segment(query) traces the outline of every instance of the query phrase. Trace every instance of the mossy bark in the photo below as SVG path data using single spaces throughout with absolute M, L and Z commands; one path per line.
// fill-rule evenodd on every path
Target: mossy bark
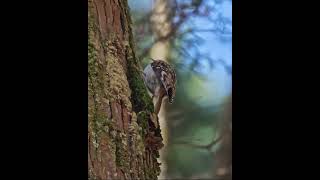
M 158 124 L 158 118 L 153 116 L 153 107 L 151 99 L 148 95 L 144 86 L 140 71 L 141 69 L 139 62 L 135 55 L 134 45 L 131 27 L 131 20 L 129 12 L 128 4 L 126 0 L 89 0 L 88 19 L 88 33 L 89 38 L 88 43 L 88 66 L 89 64 L 88 75 L 89 80 L 88 89 L 89 92 L 88 103 L 89 112 L 88 117 L 89 121 L 88 134 L 88 151 L 89 179 L 156 179 L 160 172 L 160 168 L 157 159 L 159 156 L 159 149 L 163 146 L 160 128 Z

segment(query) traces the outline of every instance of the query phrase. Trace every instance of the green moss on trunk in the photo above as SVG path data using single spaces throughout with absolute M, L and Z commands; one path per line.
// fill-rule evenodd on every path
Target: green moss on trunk
M 91 139 L 88 141 L 94 145 L 95 150 L 92 155 L 93 164 L 89 170 L 90 178 L 95 179 L 146 179 L 156 179 L 160 172 L 159 164 L 149 165 L 141 160 L 147 155 L 151 154 L 152 162 L 156 162 L 156 157 L 158 153 L 146 148 L 144 139 L 148 132 L 150 113 L 154 112 L 152 101 L 147 92 L 142 78 L 140 62 L 135 55 L 134 42 L 131 28 L 132 24 L 129 11 L 127 0 L 114 1 L 104 0 L 89 0 L 88 29 L 89 36 L 88 49 L 88 72 L 89 112 L 88 116 L 89 122 L 89 131 Z M 106 34 L 101 34 L 102 30 L 99 21 L 110 22 L 107 18 L 112 16 L 108 16 L 94 17 L 106 13 L 117 13 L 119 10 L 121 23 L 115 23 L 113 24 L 121 26 L 122 31 L 113 31 Z M 105 11 L 111 3 L 113 11 L 109 12 L 100 13 L 97 11 Z M 104 10 L 94 7 L 98 5 L 105 5 Z M 125 122 L 125 117 L 129 117 L 129 122 Z M 119 27 L 114 27 L 110 29 L 119 29 Z M 123 128 L 128 124 L 128 129 Z

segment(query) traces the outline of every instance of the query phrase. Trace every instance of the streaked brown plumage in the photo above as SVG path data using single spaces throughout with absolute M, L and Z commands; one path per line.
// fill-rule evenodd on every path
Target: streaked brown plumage
M 156 98 L 156 102 L 154 102 L 155 107 L 155 111 L 157 114 L 160 110 L 162 99 L 167 96 L 169 101 L 169 103 L 173 103 L 176 91 L 176 74 L 172 66 L 168 63 L 164 61 L 160 60 L 154 60 L 148 65 L 147 65 L 143 72 L 144 76 L 144 81 L 150 95 L 153 99 Z

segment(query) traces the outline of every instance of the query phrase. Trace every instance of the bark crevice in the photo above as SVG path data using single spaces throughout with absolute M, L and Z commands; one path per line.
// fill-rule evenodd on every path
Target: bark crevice
M 162 143 L 160 127 L 156 128 L 150 118 L 153 111 L 153 106 L 151 100 L 146 91 L 140 72 L 141 67 L 135 55 L 134 45 L 131 27 L 131 21 L 127 1 L 125 0 L 114 1 L 110 0 L 89 0 L 88 26 L 89 36 L 88 52 L 89 70 L 88 68 L 89 84 L 88 88 L 89 94 L 88 100 L 89 112 L 88 116 L 89 122 L 88 132 L 89 154 L 89 179 L 156 179 L 160 172 L 159 163 L 157 163 L 158 151 L 161 146 L 153 145 Z

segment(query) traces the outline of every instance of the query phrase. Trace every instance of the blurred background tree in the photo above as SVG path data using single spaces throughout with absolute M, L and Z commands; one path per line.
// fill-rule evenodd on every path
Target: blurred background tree
M 165 103 L 161 111 L 159 118 L 165 145 L 161 152 L 162 172 L 159 178 L 178 178 L 183 179 L 223 177 L 227 179 L 231 177 L 232 157 L 231 153 L 232 143 L 231 115 L 232 99 L 232 15 L 232 0 L 129 0 L 133 22 L 133 26 L 137 55 L 143 66 L 150 62 L 150 58 L 166 60 L 177 69 L 177 97 L 172 105 Z

